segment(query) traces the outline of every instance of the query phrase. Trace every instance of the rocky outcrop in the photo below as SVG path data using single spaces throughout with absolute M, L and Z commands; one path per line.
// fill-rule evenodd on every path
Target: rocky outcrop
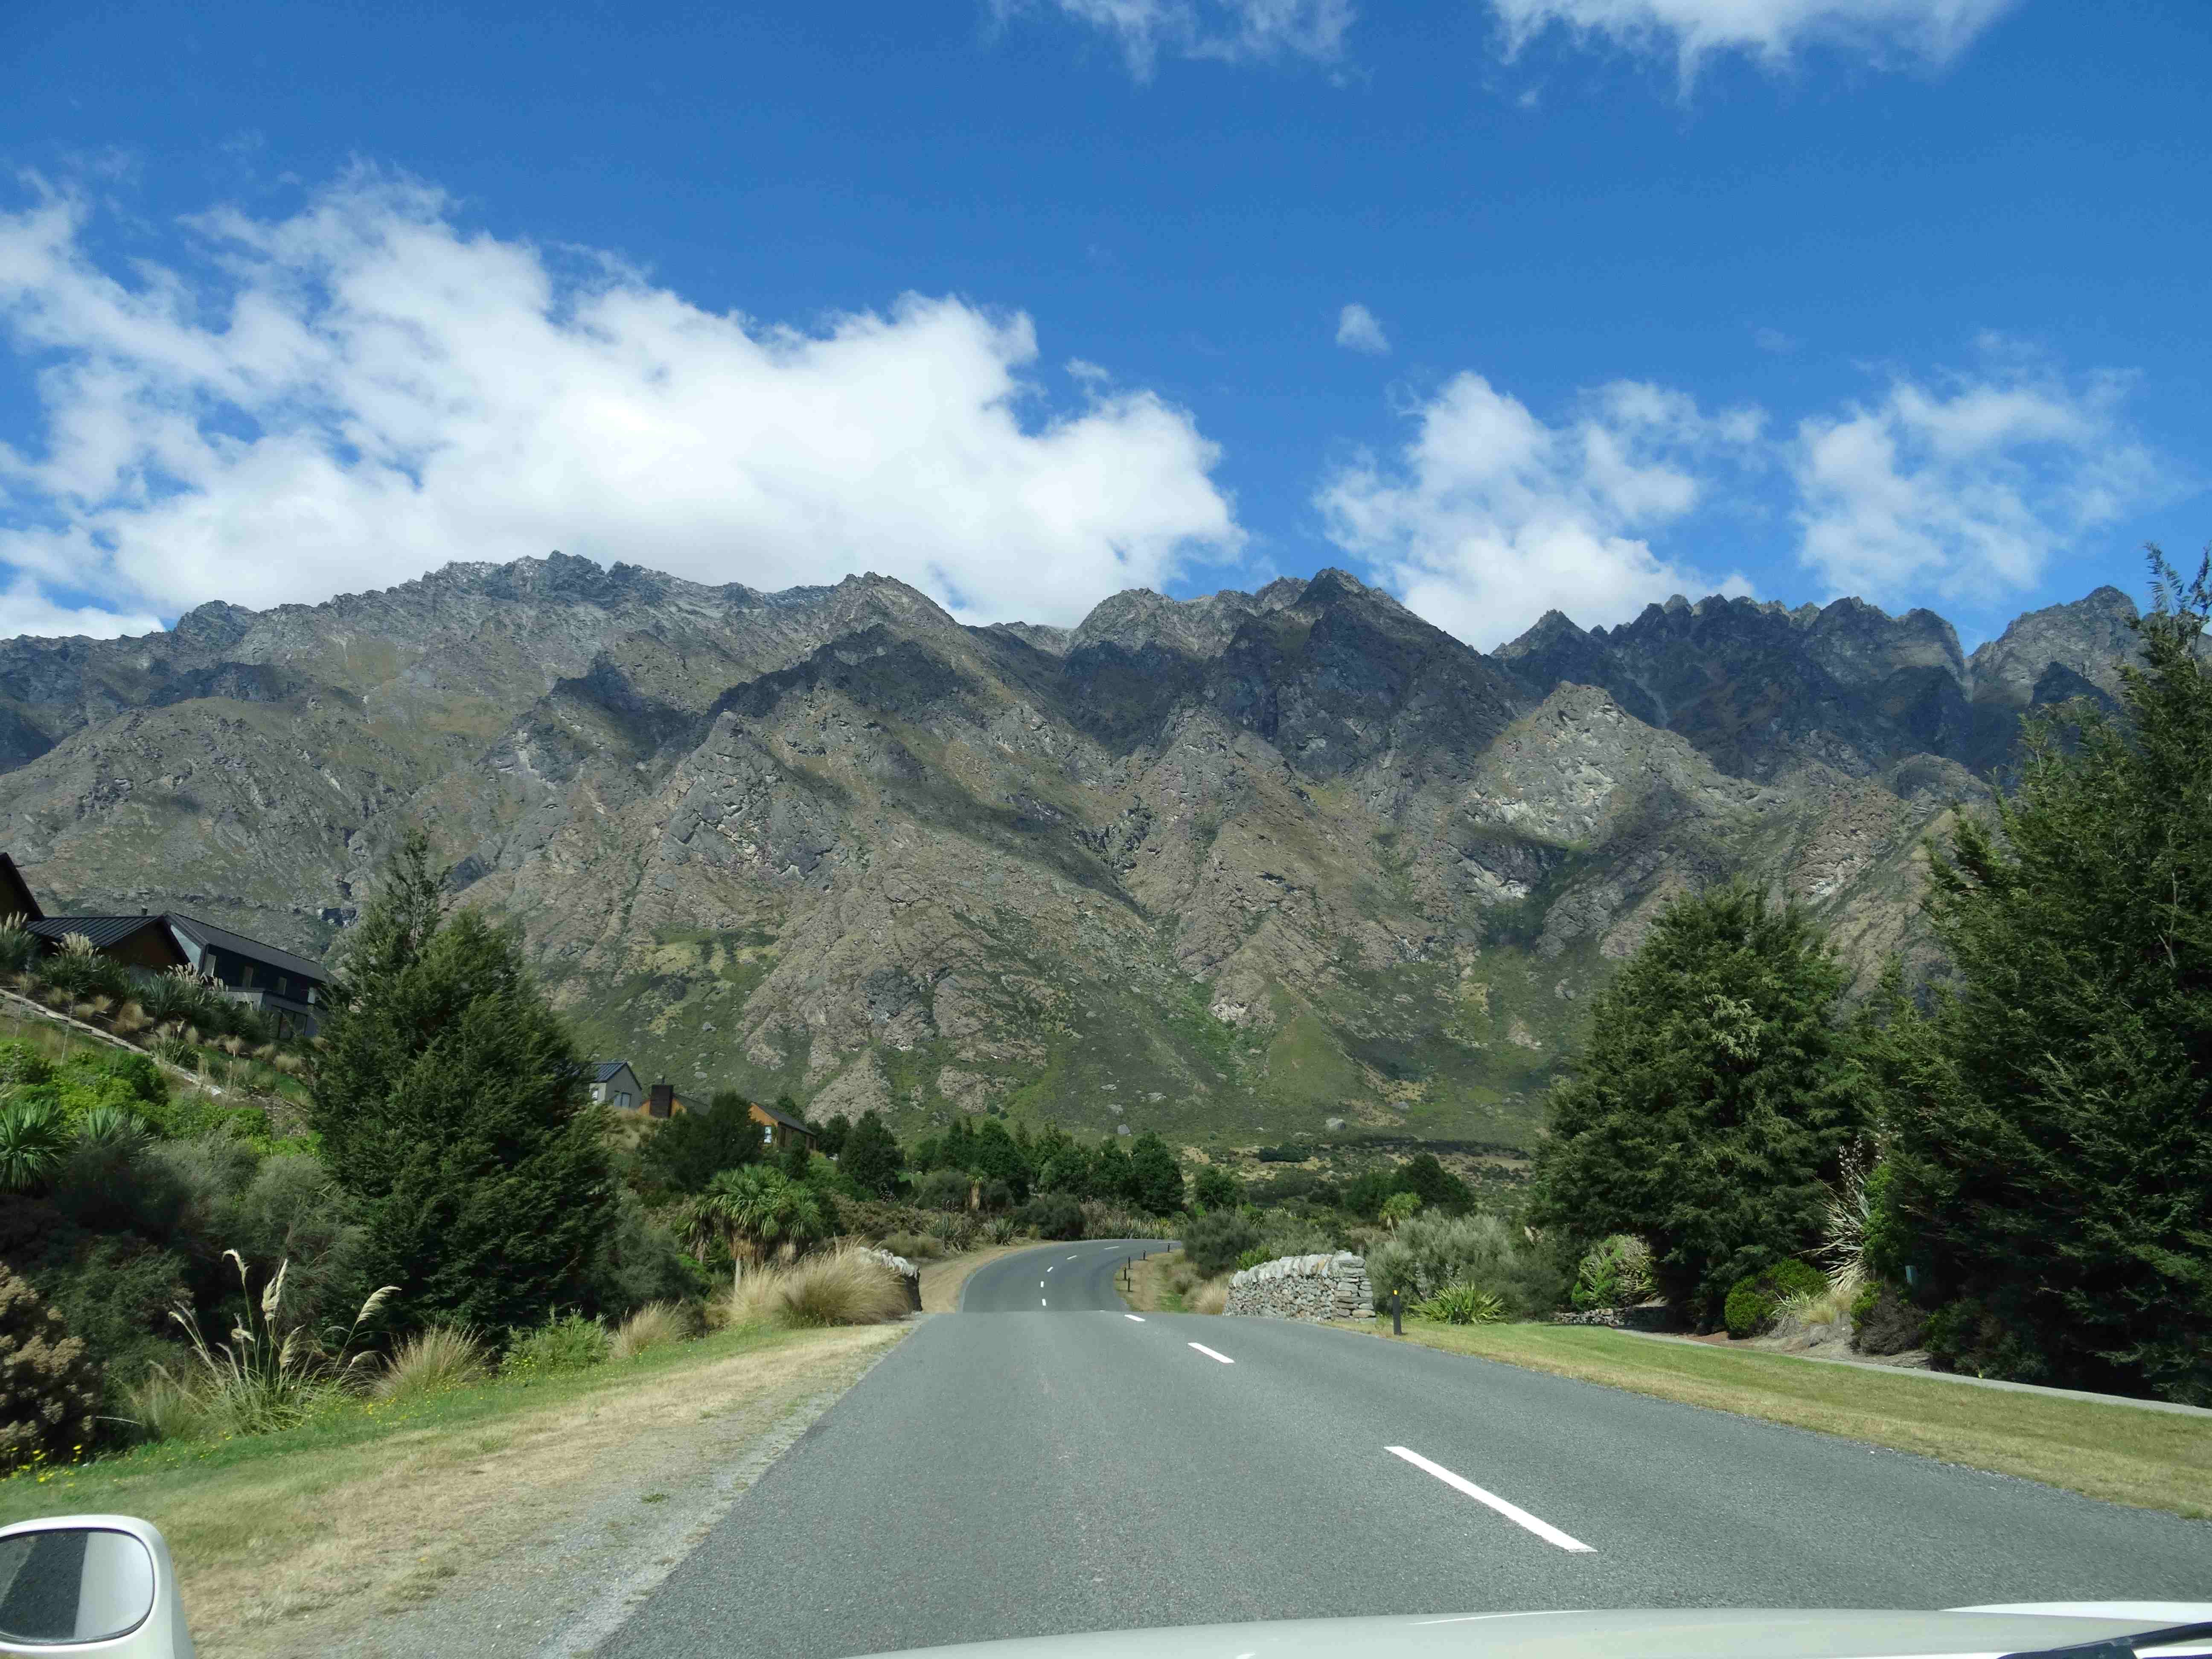
M 1230 1315 L 1272 1316 L 1322 1322 L 1374 1316 L 1373 1298 L 1364 1259 L 1349 1252 L 1283 1257 L 1240 1271 L 1231 1278 L 1224 1312 Z

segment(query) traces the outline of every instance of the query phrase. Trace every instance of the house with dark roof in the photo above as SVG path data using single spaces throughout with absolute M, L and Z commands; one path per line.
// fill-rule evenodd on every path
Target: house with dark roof
M 329 981 L 329 970 L 313 961 L 191 916 L 168 912 L 158 919 L 166 923 L 193 971 L 216 982 L 227 994 L 271 1018 L 280 1036 L 313 1034 L 318 1022 L 317 1004 Z
M 82 935 L 100 956 L 153 975 L 191 966 L 190 959 L 171 929 L 167 917 L 142 913 L 133 915 L 41 916 L 27 923 L 29 933 L 46 942 L 47 953 L 59 950 L 69 935 Z
M 635 1072 L 626 1060 L 618 1060 L 594 1062 L 590 1097 L 593 1102 L 619 1111 L 638 1110 L 645 1097 Z
M 181 913 L 141 911 L 136 915 L 46 915 L 10 856 L 0 852 L 0 918 L 16 915 L 51 955 L 72 934 L 82 935 L 100 955 L 132 969 L 155 975 L 183 968 L 206 979 L 231 998 L 244 1002 L 270 1019 L 278 1037 L 314 1034 L 318 1021 L 317 1006 L 330 975 L 321 963 Z

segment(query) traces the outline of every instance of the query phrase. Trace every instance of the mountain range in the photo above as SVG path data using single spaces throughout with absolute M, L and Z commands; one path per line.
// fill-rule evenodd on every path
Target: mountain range
M 2136 609 L 2116 587 L 2024 616 L 1969 655 L 1934 612 L 1676 598 L 1617 628 L 1584 629 L 1555 611 L 1495 653 L 1480 653 L 1340 570 L 1181 602 L 1139 589 L 1108 599 L 1075 628 L 963 625 L 920 592 L 876 574 L 771 594 L 560 555 L 500 565 L 458 563 L 397 587 L 264 611 L 204 604 L 166 633 L 117 641 L 23 638 L 0 643 L 0 842 L 55 909 L 182 908 L 313 957 L 331 951 L 403 830 L 420 823 L 448 862 L 458 898 L 515 921 L 547 988 L 596 1051 L 696 1092 L 726 1085 L 826 1113 L 880 1108 L 908 1129 L 973 1110 L 1047 1117 L 1088 1132 L 1158 1130 L 1194 1148 L 1307 1137 L 1526 1145 L 1589 995 L 1674 894 L 1741 872 L 1817 910 L 1864 987 L 1893 951 L 1924 974 L 1934 957 L 1917 917 L 1918 842 L 1956 803 L 1985 799 L 2027 711 L 2080 695 L 2111 703 Z

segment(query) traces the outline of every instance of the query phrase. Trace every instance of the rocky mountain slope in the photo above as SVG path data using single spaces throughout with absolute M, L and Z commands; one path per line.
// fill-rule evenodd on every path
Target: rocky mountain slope
M 167 634 L 111 642 L 22 639 L 0 644 L 0 838 L 41 892 L 82 908 L 175 905 L 314 955 L 331 949 L 402 827 L 421 822 L 454 864 L 462 896 L 517 920 L 549 985 L 600 1048 L 684 1087 L 790 1092 L 820 1112 L 878 1106 L 914 1124 L 958 1110 L 1032 1111 L 1090 1130 L 1161 1128 L 1189 1145 L 1315 1133 L 1522 1143 L 1585 997 L 1671 894 L 1742 869 L 1819 907 L 1866 972 L 1893 949 L 1925 959 L 1913 920 L 1917 838 L 2007 753 L 2021 710 L 2076 693 L 2110 696 L 2134 607 L 2117 589 L 2026 617 L 1969 657 L 1934 614 L 1675 599 L 1618 629 L 1584 631 L 1556 612 L 1492 657 L 1474 652 L 1340 571 L 1182 603 L 1139 591 L 1108 599 L 1077 628 L 963 627 L 918 592 L 873 575 L 775 595 L 556 556 L 503 566 L 457 565 L 401 587 L 262 613 L 203 605 Z

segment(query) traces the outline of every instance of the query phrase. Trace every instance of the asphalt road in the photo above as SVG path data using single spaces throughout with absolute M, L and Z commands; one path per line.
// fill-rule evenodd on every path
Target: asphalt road
M 807 1432 L 599 1651 L 617 1659 L 733 1656 L 827 1659 L 939 1644 L 1133 1626 L 1389 1613 L 1719 1605 L 1897 1607 L 2078 1599 L 2212 1600 L 2212 1525 L 2101 1504 L 2036 1485 L 1721 1413 L 1336 1330 L 1269 1320 L 1127 1314 L 1109 1283 L 1124 1248 L 1067 1243 L 1013 1255 L 974 1276 L 961 1314 L 933 1316 Z

